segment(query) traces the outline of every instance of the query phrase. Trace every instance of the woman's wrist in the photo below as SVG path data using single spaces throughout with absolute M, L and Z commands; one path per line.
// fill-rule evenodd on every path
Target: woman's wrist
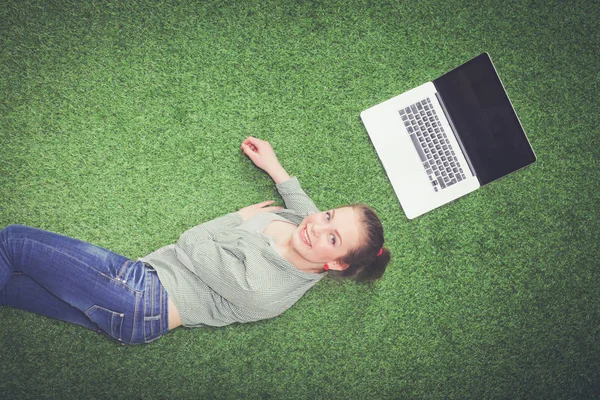
M 278 165 L 278 166 L 269 170 L 268 173 L 271 178 L 274 182 L 276 184 L 282 183 L 290 179 L 289 175 L 281 165 Z

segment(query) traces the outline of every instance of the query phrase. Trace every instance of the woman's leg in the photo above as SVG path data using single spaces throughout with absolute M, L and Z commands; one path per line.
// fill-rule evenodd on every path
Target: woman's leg
M 65 321 L 81 325 L 89 329 L 97 330 L 98 326 L 93 322 L 81 311 L 58 298 L 28 276 L 21 273 L 15 273 L 8 281 L 6 285 L 0 291 L 0 306 L 6 306 L 21 309 L 48 317 Z
M 137 335 L 138 325 L 135 320 L 138 310 L 144 308 L 144 297 L 146 269 L 142 263 L 130 260 L 123 256 L 81 241 L 38 229 L 21 226 L 10 226 L 0 231 L 0 290 L 4 290 L 14 276 L 21 274 L 26 276 L 42 287 L 53 296 L 82 312 L 103 331 L 120 341 L 128 342 Z M 23 295 L 20 299 L 21 307 L 46 315 L 51 311 L 34 296 Z M 73 314 L 64 308 L 60 308 L 53 316 L 63 320 L 71 320 Z

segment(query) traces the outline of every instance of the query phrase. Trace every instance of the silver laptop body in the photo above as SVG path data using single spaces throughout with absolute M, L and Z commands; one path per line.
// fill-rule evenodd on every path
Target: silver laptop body
M 408 218 L 412 219 L 465 195 L 492 181 L 517 170 L 535 161 L 535 156 L 532 149 L 488 54 L 484 53 L 436 80 L 424 84 L 366 110 L 361 113 L 361 118 L 404 211 Z M 478 178 L 478 170 L 483 177 Z

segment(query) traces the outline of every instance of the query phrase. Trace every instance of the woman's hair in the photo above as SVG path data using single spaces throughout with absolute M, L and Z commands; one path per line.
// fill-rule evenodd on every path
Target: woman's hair
M 340 260 L 350 265 L 345 269 L 337 272 L 333 274 L 343 278 L 351 278 L 359 282 L 372 282 L 379 278 L 383 275 L 390 260 L 391 255 L 388 249 L 383 247 L 384 239 L 384 235 L 382 223 L 375 212 L 369 207 L 363 204 L 354 204 L 347 207 L 352 207 L 359 215 L 359 218 L 363 225 L 361 245 L 357 248 L 348 252 L 349 253 Z

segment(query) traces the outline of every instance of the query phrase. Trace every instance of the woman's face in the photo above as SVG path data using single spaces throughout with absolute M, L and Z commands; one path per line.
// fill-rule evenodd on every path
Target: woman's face
M 355 209 L 350 206 L 312 214 L 304 218 L 294 232 L 291 243 L 292 249 L 305 260 L 317 264 L 329 264 L 331 269 L 343 269 L 345 266 L 332 263 L 338 261 L 350 251 L 355 249 L 359 246 L 360 238 L 359 230 L 361 223 L 359 216 Z

